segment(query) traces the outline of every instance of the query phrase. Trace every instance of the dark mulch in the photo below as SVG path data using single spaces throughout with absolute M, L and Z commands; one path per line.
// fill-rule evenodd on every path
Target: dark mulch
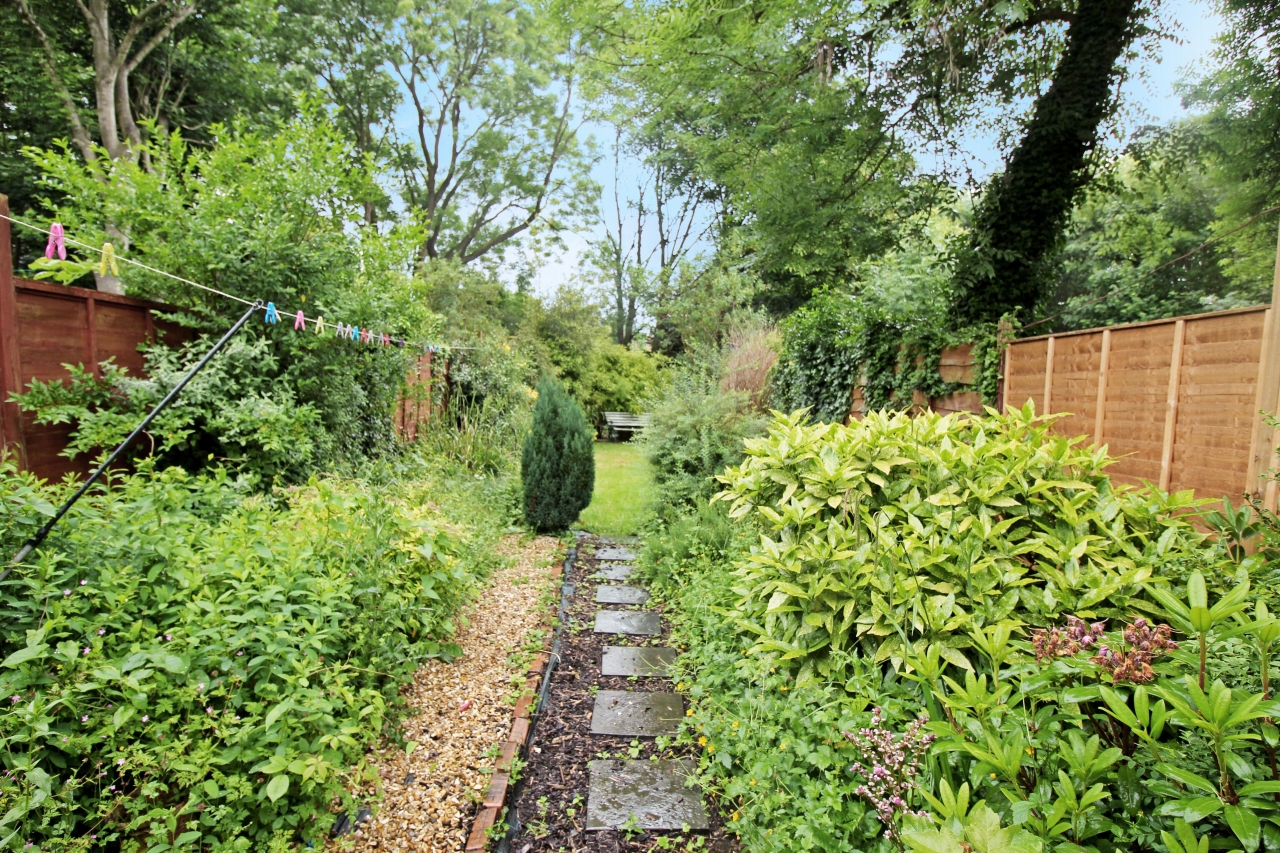
M 547 707 L 538 722 L 523 774 L 523 786 L 516 807 L 521 829 L 510 847 L 512 853 L 637 853 L 654 849 L 661 836 L 673 836 L 674 850 L 703 849 L 718 853 L 736 853 L 741 847 L 724 829 L 724 820 L 712 802 L 706 802 L 711 824 L 711 832 L 702 839 L 684 838 L 682 833 L 641 832 L 630 837 L 618 831 L 586 831 L 587 763 L 596 758 L 646 758 L 658 754 L 665 758 L 697 757 L 690 747 L 670 747 L 660 754 L 653 738 L 610 737 L 590 734 L 590 720 L 596 690 L 629 690 L 671 691 L 670 680 L 654 678 L 632 679 L 599 675 L 603 646 L 667 646 L 669 627 L 664 620 L 662 637 L 630 637 L 622 635 L 598 635 L 593 632 L 594 615 L 598 609 L 645 609 L 662 612 L 653 602 L 641 608 L 594 604 L 595 592 L 598 581 L 588 579 L 599 565 L 594 556 L 596 537 L 588 537 L 579 541 L 578 559 L 568 580 L 577 585 L 561 643 L 561 661 L 552 678 Z

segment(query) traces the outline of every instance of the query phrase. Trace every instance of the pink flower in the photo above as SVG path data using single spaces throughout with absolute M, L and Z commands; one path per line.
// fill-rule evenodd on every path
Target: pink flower
M 89 718 L 88 715 L 84 715 L 81 719 L 82 723 L 87 722 L 88 722 Z
M 198 691 L 202 691 L 205 689 L 205 685 L 202 681 L 202 683 L 198 683 L 197 688 Z
M 141 721 L 145 723 L 149 721 L 149 716 L 147 715 L 143 715 L 141 719 Z
M 83 654 L 87 655 L 91 653 L 91 647 L 85 647 L 83 650 Z
M 65 591 L 64 589 L 64 596 L 68 596 L 72 593 L 70 589 L 66 589 Z
M 207 706 L 205 710 L 206 710 L 206 713 L 212 715 L 214 712 L 211 706 Z
M 122 766 L 125 762 L 123 758 L 117 761 L 117 766 Z
M 81 580 L 80 583 L 81 586 L 86 585 L 87 585 L 87 580 Z
M 99 629 L 97 633 L 98 633 L 99 636 L 105 635 L 106 632 L 105 629 Z
M 173 636 L 169 634 L 165 634 L 164 636 L 166 641 L 171 641 Z

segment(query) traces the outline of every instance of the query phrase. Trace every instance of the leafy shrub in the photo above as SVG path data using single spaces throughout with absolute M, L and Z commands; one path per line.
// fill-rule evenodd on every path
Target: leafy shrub
M 250 300 L 272 301 L 279 308 L 327 318 L 330 331 L 337 320 L 411 339 L 435 339 L 442 322 L 426 305 L 424 276 L 407 276 L 405 261 L 420 237 L 413 227 L 365 228 L 365 200 L 378 194 L 371 175 L 324 112 L 304 104 L 303 115 L 265 135 L 240 128 L 212 127 L 215 145 L 190 148 L 179 135 L 150 137 L 139 157 L 112 159 L 104 155 L 91 164 L 70 149 L 26 152 L 39 167 L 51 200 L 49 218 L 65 224 L 68 235 L 93 246 L 112 239 L 123 256 Z M 260 357 L 238 363 L 229 378 L 249 387 L 251 398 L 242 411 L 234 411 L 237 398 L 210 390 L 212 403 L 196 417 L 191 441 L 201 449 L 167 457 L 194 471 L 208 462 L 208 452 L 221 455 L 216 436 L 199 426 L 225 416 L 244 429 L 225 455 L 235 457 L 241 444 L 250 459 L 261 446 L 253 424 L 263 423 L 267 437 L 300 425 L 265 401 L 283 403 L 282 394 L 315 413 L 306 419 L 306 440 L 297 457 L 259 460 L 269 468 L 284 465 L 292 479 L 386 454 L 397 446 L 390 417 L 408 367 L 408 349 L 354 345 L 329 335 L 295 332 L 287 317 L 277 326 L 251 321 L 239 335 Z M 123 284 L 130 295 L 157 299 L 182 309 L 181 319 L 199 332 L 221 335 L 243 309 L 224 298 L 128 264 L 120 264 Z M 150 360 L 177 359 L 149 370 L 190 362 L 195 345 L 178 356 L 154 350 Z M 461 275 L 444 263 L 429 273 L 433 279 Z M 106 222 L 128 237 L 127 246 L 104 230 Z
M 1045 626 L 1063 612 L 1107 618 L 1127 613 L 1131 600 L 1166 563 L 1191 555 L 1204 539 L 1177 511 L 1193 505 L 1189 493 L 1170 496 L 1153 489 L 1115 490 L 1105 474 L 1106 455 L 1049 433 L 1049 419 L 1036 418 L 1030 404 L 1020 412 L 980 417 L 872 413 L 854 425 L 807 424 L 803 415 L 776 416 L 767 438 L 747 442 L 747 460 L 720 477 L 734 517 L 754 512 L 766 529 L 758 548 L 741 566 L 740 626 L 758 637 L 756 649 L 804 664 L 804 674 L 828 670 L 830 652 L 855 650 L 900 665 L 929 644 L 937 644 L 946 660 L 961 666 L 970 631 L 1008 619 Z
M 0 605 L 0 764 L 0 837 L 40 843 L 43 850 L 267 849 L 271 844 L 318 838 L 330 828 L 329 811 L 364 768 L 363 755 L 392 728 L 400 703 L 398 688 L 424 658 L 451 653 L 452 616 L 489 564 L 483 548 L 469 543 L 426 500 L 436 490 L 411 469 L 395 473 L 395 491 L 348 480 L 315 479 L 272 500 L 217 471 L 196 477 L 176 468 L 155 472 L 144 462 L 139 471 L 83 498 L 34 556 L 4 581 Z M 4 518 L 0 545 L 10 554 L 72 486 L 41 487 L 6 461 L 0 469 Z M 472 508 L 472 520 L 484 518 L 484 506 Z
M 762 433 L 764 419 L 750 410 L 750 397 L 742 393 L 721 391 L 718 379 L 687 368 L 679 372 L 670 385 L 651 407 L 652 422 L 641 434 L 639 442 L 652 468 L 659 506 L 668 511 L 674 507 L 694 505 L 698 499 L 708 500 L 716 491 L 713 477 L 726 467 L 743 459 L 743 439 Z
M 595 478 L 593 433 L 581 408 L 554 379 L 545 378 L 537 385 L 538 398 L 533 410 L 532 426 L 523 444 L 521 476 L 525 520 L 535 530 L 540 532 L 565 530 L 591 502 Z
M 233 339 L 153 422 L 149 432 L 133 443 L 130 453 L 153 455 L 158 465 L 184 464 L 197 469 L 204 460 L 232 461 L 257 481 L 293 480 L 307 471 L 317 452 L 316 435 L 321 430 L 319 413 L 310 405 L 297 403 L 292 388 L 273 379 L 278 373 L 277 360 L 266 339 Z M 203 336 L 180 351 L 161 346 L 148 349 L 146 377 L 135 377 L 108 361 L 100 364 L 100 379 L 80 365 L 65 365 L 70 373 L 68 381 L 31 382 L 29 392 L 13 396 L 23 409 L 35 412 L 37 423 L 71 423 L 75 425 L 64 454 L 70 457 L 112 449 L 131 432 L 213 343 Z

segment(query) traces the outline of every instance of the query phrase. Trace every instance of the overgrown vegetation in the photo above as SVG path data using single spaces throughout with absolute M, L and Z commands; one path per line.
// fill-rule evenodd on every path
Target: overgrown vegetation
M 1137 850 L 1273 849 L 1276 790 L 1270 671 L 1276 628 L 1271 563 L 1238 547 L 1260 528 L 1234 509 L 1209 516 L 1224 532 L 1218 545 L 1193 528 L 1183 513 L 1190 496 L 1114 487 L 1105 475 L 1106 457 L 1049 434 L 1046 423 L 1028 411 L 971 419 L 879 414 L 849 428 L 779 415 L 766 438 L 749 441 L 745 463 L 722 474 L 726 490 L 718 501 L 648 537 L 644 574 L 674 610 L 679 641 L 687 644 L 677 676 L 694 709 L 680 738 L 702 745 L 701 778 L 721 798 L 732 828 L 752 851 L 855 849 L 1011 853 Z
M 0 644 L 0 727 L 5 773 L 0 775 L 0 847 L 38 843 L 41 850 L 291 849 L 296 840 L 318 839 L 332 827 L 331 808 L 366 770 L 363 755 L 384 737 L 394 737 L 402 704 L 398 688 L 425 658 L 452 654 L 453 615 L 494 565 L 488 543 L 513 517 L 499 480 L 457 477 L 412 455 L 357 480 L 324 477 L 266 496 L 219 468 L 197 475 L 141 463 L 138 473 L 119 477 L 83 498 L 32 558 L 4 582 Z M 12 554 L 71 488 L 43 486 L 6 462 L 0 470 L 4 496 L 0 548 Z

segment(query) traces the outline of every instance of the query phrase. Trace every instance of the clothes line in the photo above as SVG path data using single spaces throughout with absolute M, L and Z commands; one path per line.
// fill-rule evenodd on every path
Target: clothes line
M 103 275 L 109 269 L 116 273 L 118 263 L 125 263 L 158 275 L 246 305 L 263 305 L 263 300 L 250 300 L 117 254 L 109 241 L 102 247 L 96 247 L 67 236 L 62 225 L 55 222 L 47 229 L 8 215 L 0 214 L 0 218 L 45 235 L 49 238 L 45 256 L 52 259 L 56 253 L 61 260 L 66 258 L 65 244 L 69 244 L 98 253 L 101 257 L 101 268 Z M 265 302 L 264 321 L 269 324 L 277 324 L 284 315 L 294 321 L 294 330 L 306 330 L 308 324 L 313 325 L 315 334 L 324 334 L 331 326 L 334 330 L 334 337 L 364 343 L 420 348 L 423 353 L 446 353 L 450 351 L 479 349 L 474 347 L 416 341 L 407 341 L 402 338 L 392 338 L 388 332 L 375 333 L 370 329 L 343 322 L 326 321 L 323 316 L 307 317 L 302 309 L 292 312 L 280 309 L 271 302 Z

